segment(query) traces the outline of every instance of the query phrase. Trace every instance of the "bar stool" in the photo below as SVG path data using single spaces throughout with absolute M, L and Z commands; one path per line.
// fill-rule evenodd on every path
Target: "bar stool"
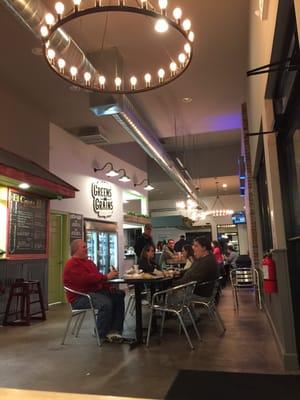
M 25 281 L 24 279 L 16 279 L 15 283 L 11 286 L 3 322 L 3 325 L 30 325 L 31 320 L 46 320 L 46 316 L 44 304 L 41 289 L 40 282 L 36 280 Z M 40 310 L 32 312 L 31 305 L 39 302 Z M 8 322 L 8 317 L 14 315 L 16 320 Z M 30 297 L 33 295 L 37 296 L 37 300 Z M 15 310 L 11 311 L 11 308 L 12 304 Z M 17 318 L 20 313 L 20 319 Z M 14 298 L 17 301 L 13 302 Z M 38 317 L 37 314 L 42 314 Z

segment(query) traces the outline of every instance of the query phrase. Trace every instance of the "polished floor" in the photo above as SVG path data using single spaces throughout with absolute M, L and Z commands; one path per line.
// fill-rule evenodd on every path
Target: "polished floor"
M 125 344 L 105 344 L 99 349 L 94 338 L 91 334 L 91 324 L 85 323 L 78 339 L 69 337 L 65 346 L 60 345 L 68 310 L 66 305 L 53 306 L 47 314 L 47 321 L 35 324 L 28 327 L 0 327 L 0 377 L 2 387 L 78 393 L 150 398 L 157 399 L 163 398 L 179 369 L 210 370 L 267 373 L 284 373 L 272 333 L 264 313 L 257 309 L 251 294 L 242 294 L 239 314 L 234 312 L 231 292 L 228 287 L 223 292 L 219 306 L 219 310 L 227 329 L 226 334 L 222 337 L 217 336 L 213 323 L 204 316 L 199 323 L 199 328 L 204 340 L 199 343 L 191 330 L 192 339 L 196 347 L 194 351 L 190 350 L 184 336 L 178 336 L 175 321 L 167 321 L 167 328 L 161 344 L 154 335 L 149 348 L 143 346 L 132 350 Z M 126 336 L 132 336 L 133 320 L 130 316 L 125 325 Z

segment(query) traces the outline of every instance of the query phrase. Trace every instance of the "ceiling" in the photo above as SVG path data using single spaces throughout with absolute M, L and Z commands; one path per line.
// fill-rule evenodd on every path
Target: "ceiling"
M 234 176 L 238 170 L 233 171 L 232 165 L 233 161 L 237 163 L 238 149 L 240 145 L 241 103 L 245 102 L 249 0 L 169 0 L 170 8 L 180 5 L 191 19 L 195 36 L 195 42 L 193 59 L 189 68 L 180 78 L 163 88 L 131 96 L 135 105 L 151 124 L 155 134 L 174 158 L 179 155 L 188 163 L 191 170 L 198 153 L 206 154 L 206 166 L 212 165 L 210 177 L 202 172 L 208 168 L 194 168 L 191 174 L 195 181 L 217 176 Z M 70 85 L 56 76 L 49 68 L 43 58 L 32 54 L 32 49 L 40 47 L 40 41 L 1 4 L 0 9 L 0 27 L 2 34 L 10 40 L 0 40 L 0 52 L 5 55 L 0 64 L 0 71 L 2 78 L 50 117 L 50 121 L 73 133 L 86 126 L 96 126 L 108 142 L 107 149 L 112 152 L 116 145 L 132 142 L 128 134 L 110 117 L 96 117 L 89 109 L 89 92 L 82 90 L 78 91 L 70 90 Z M 144 67 L 159 60 L 167 60 L 180 41 L 178 37 L 173 38 L 170 32 L 167 37 L 151 44 L 152 28 L 146 20 L 129 17 L 114 22 L 109 16 L 106 40 L 107 45 L 113 45 L 116 39 L 120 45 L 117 50 L 123 55 L 127 52 L 132 60 L 130 66 L 134 69 L 139 64 Z M 105 21 L 102 16 L 102 24 L 91 19 L 86 23 L 81 21 L 78 26 L 72 25 L 68 28 L 76 37 L 81 46 L 86 46 L 91 54 L 101 46 L 103 35 L 103 25 Z M 152 193 L 150 198 L 158 198 L 160 191 L 168 192 L 166 196 L 172 196 L 179 191 L 163 173 L 160 177 L 151 172 L 155 167 L 152 160 L 148 160 L 148 167 L 152 185 L 157 184 L 158 189 Z M 95 40 L 88 42 L 87 37 L 91 31 Z M 226 149 L 215 159 L 216 154 L 221 148 Z M 193 100 L 187 103 L 182 100 L 187 96 Z M 44 1 L 53 7 L 53 1 Z M 122 156 L 118 148 L 118 157 Z M 211 150 L 215 156 L 210 157 Z

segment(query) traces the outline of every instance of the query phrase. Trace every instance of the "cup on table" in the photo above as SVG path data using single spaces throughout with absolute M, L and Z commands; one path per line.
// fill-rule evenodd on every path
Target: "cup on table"
M 132 267 L 134 271 L 134 273 L 138 274 L 139 272 L 139 265 L 133 265 Z

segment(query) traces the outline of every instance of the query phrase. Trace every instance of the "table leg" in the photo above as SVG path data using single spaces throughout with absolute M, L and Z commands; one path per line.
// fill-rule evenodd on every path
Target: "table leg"
M 143 342 L 143 335 L 142 316 L 142 306 L 141 301 L 142 303 L 141 289 L 141 285 L 139 284 L 135 284 L 135 299 L 136 319 L 136 340 L 137 344 L 142 344 Z

